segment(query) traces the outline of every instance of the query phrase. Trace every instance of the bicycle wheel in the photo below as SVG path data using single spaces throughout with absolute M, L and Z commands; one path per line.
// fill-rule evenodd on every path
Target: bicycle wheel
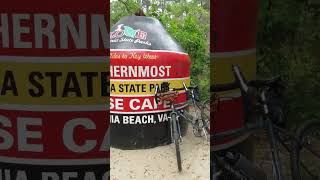
M 197 137 L 202 137 L 203 135 L 202 129 L 201 112 L 201 107 L 198 106 L 194 104 L 190 104 L 188 108 L 188 111 L 184 111 L 184 116 L 190 120 L 192 120 L 193 132 L 193 134 Z
M 270 148 L 272 160 L 272 175 L 274 180 L 283 180 L 283 169 L 281 161 L 280 152 L 280 146 L 279 135 L 277 131 L 275 130 L 273 125 L 271 121 L 267 121 L 267 129 L 268 137 Z
M 177 124 L 177 118 L 175 113 L 172 113 L 171 115 L 171 119 L 173 132 L 173 136 L 174 140 L 173 138 L 175 144 L 176 154 L 178 169 L 179 171 L 183 171 L 182 170 L 181 155 L 180 154 L 179 139 L 180 137 Z
M 296 136 L 298 141 L 293 141 L 292 147 L 293 147 L 292 151 L 293 153 L 291 157 L 293 178 L 295 180 L 320 180 L 320 121 L 309 121 L 302 125 L 298 130 Z
M 207 100 L 203 102 L 201 109 L 201 118 L 204 129 L 206 131 L 206 135 L 209 137 L 210 137 L 210 100 Z M 207 139 L 209 140 L 209 138 Z

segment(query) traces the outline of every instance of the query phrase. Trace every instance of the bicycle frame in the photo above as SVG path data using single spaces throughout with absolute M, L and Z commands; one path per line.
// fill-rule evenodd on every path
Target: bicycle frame
M 188 112 L 188 111 L 180 109 L 177 109 L 177 108 L 173 101 L 170 105 L 171 110 L 171 114 L 174 113 L 177 115 L 177 119 L 179 119 L 181 117 L 188 122 L 195 128 L 195 121 L 198 120 L 202 120 L 197 118 L 199 118 L 199 116 L 202 116 L 201 111 L 201 106 L 199 102 L 197 100 L 196 102 L 195 96 L 193 91 L 189 91 L 191 92 L 191 99 L 187 100 L 183 105 L 178 105 L 181 107 L 185 107 L 192 106 L 194 109 L 195 107 L 196 119 L 193 118 L 195 117 Z M 178 120 L 178 128 L 180 137 L 181 139 L 180 125 Z M 205 131 L 205 135 L 207 139 L 207 135 Z M 171 118 L 171 115 L 170 116 Z
M 162 90 L 158 91 L 159 88 L 157 84 L 155 91 L 155 100 L 158 104 L 160 99 L 161 102 L 169 102 L 171 110 L 169 121 L 170 121 L 169 125 L 170 129 L 171 139 L 175 145 L 178 169 L 180 171 L 182 170 L 182 166 L 179 142 L 182 138 L 180 124 L 180 119 L 181 117 L 188 122 L 192 124 L 195 136 L 197 136 L 195 132 L 199 133 L 199 128 L 204 132 L 206 137 L 208 137 L 206 132 L 208 123 L 204 123 L 204 119 L 202 119 L 202 111 L 198 101 L 196 98 L 195 92 L 198 90 L 198 87 L 187 87 L 183 81 L 183 88 L 178 88 L 170 89 L 168 81 L 161 84 L 161 89 Z M 179 90 L 184 90 L 186 94 L 187 101 L 183 103 L 178 104 L 174 104 L 179 96 Z M 182 108 L 190 105 L 194 106 L 197 115 L 201 115 L 200 119 L 198 119 L 198 116 L 195 118 L 189 113 Z M 200 121 L 204 124 L 201 128 L 199 124 Z M 189 98 L 189 93 L 191 93 L 191 101 Z
M 277 119 L 283 119 L 281 106 L 273 106 L 272 102 L 273 94 L 277 89 L 272 89 L 278 85 L 274 83 L 280 78 L 275 78 L 267 80 L 258 80 L 247 83 L 237 66 L 232 66 L 236 81 L 234 83 L 226 84 L 217 87 L 215 92 L 223 91 L 240 88 L 243 98 L 243 103 L 246 115 L 251 114 L 248 110 L 252 104 L 256 108 L 258 104 L 252 103 L 250 105 L 250 99 L 249 94 L 259 98 L 260 106 L 263 113 L 258 113 L 258 117 L 253 119 L 247 115 L 245 126 L 241 128 L 230 130 L 226 132 L 215 133 L 210 136 L 214 140 L 222 140 L 228 138 L 233 138 L 260 130 L 266 130 L 272 155 L 273 169 L 273 178 L 276 180 L 283 180 L 284 178 L 279 155 L 279 143 L 290 153 L 291 163 L 291 171 L 294 179 L 300 180 L 302 178 L 294 176 L 296 168 L 295 164 L 300 163 L 295 155 L 296 149 L 298 147 L 303 147 L 317 157 L 320 157 L 320 155 L 306 145 L 301 143 L 299 139 L 299 136 L 278 126 Z M 222 171 L 217 172 L 217 167 L 228 172 L 239 179 L 247 179 L 252 178 L 257 179 L 258 174 L 254 172 L 259 172 L 259 169 L 251 169 L 256 171 L 250 171 L 250 165 L 246 169 L 240 166 L 236 169 L 231 164 L 224 160 L 230 158 L 225 155 L 220 155 L 220 153 L 213 151 L 212 156 L 214 159 L 212 166 L 213 173 L 210 173 L 214 179 L 222 174 Z M 266 94 L 267 90 L 271 90 L 271 99 L 266 99 Z M 256 89 L 259 94 L 255 94 L 252 88 Z M 286 141 L 290 141 L 291 146 L 286 145 Z M 216 104 L 219 106 L 219 98 L 215 98 L 218 100 Z M 286 138 L 282 138 L 281 134 L 287 136 Z M 214 112 L 220 108 L 218 107 L 212 111 Z M 225 154 L 229 153 L 228 151 L 224 151 Z M 243 172 L 248 172 L 247 174 L 243 174 Z M 250 161 L 249 164 L 253 164 Z
M 201 105 L 200 101 L 197 100 L 196 97 L 195 91 L 197 87 L 186 87 L 185 83 L 183 81 L 183 88 L 173 89 L 171 90 L 178 92 L 178 90 L 184 90 L 186 94 L 187 101 L 185 103 L 177 105 L 178 104 L 174 104 L 174 100 L 170 102 L 171 113 L 170 118 L 174 112 L 176 116 L 178 120 L 180 116 L 181 117 L 185 120 L 192 125 L 193 129 L 198 129 L 200 128 L 196 126 L 196 122 L 202 120 L 203 116 L 201 109 Z M 185 110 L 180 109 L 187 106 L 192 106 L 195 110 L 195 117 L 187 111 Z M 208 133 L 204 130 L 203 129 L 204 127 L 210 125 L 208 124 L 204 124 L 201 128 L 204 132 L 206 138 L 207 140 L 209 136 Z M 180 125 L 179 120 L 177 124 L 180 138 L 181 138 L 181 136 Z M 158 86 L 156 86 L 155 94 L 157 99 L 158 87 Z M 190 93 L 190 99 L 188 93 Z M 182 107 L 180 108 L 178 110 L 178 107 Z M 171 133 L 172 135 L 172 130 Z
M 272 121 L 269 117 L 269 110 L 268 106 L 266 102 L 265 90 L 260 91 L 260 97 L 263 109 L 263 113 L 259 118 L 255 120 L 255 123 L 251 123 L 247 122 L 245 125 L 245 127 L 227 131 L 228 132 L 216 133 L 214 134 L 210 137 L 214 140 L 222 140 L 226 138 L 230 138 L 237 137 L 259 130 L 264 129 L 267 131 L 268 137 L 269 142 L 271 147 L 272 157 L 274 164 L 273 163 L 275 172 L 274 176 L 275 176 L 277 180 L 281 180 L 283 179 L 282 170 L 278 149 L 279 148 L 277 142 L 279 142 L 279 139 L 274 135 L 279 133 L 274 129 L 274 125 Z

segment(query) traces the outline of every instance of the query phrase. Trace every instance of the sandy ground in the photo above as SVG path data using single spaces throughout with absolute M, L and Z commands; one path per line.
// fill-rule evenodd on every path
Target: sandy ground
M 180 146 L 182 162 L 182 172 L 178 172 L 176 160 L 175 149 L 173 144 L 158 147 L 150 149 L 138 150 L 121 150 L 113 148 L 110 149 L 111 155 L 111 180 L 187 180 L 209 180 L 210 164 L 210 147 L 208 142 L 206 142 L 204 138 L 198 138 L 194 136 L 189 125 L 189 129 Z

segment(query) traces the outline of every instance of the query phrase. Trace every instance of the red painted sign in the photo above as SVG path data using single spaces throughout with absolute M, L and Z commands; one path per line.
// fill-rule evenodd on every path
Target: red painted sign
M 240 1 L 236 0 L 230 0 L 226 1 L 220 0 L 214 0 L 210 2 L 213 8 L 211 11 L 211 39 L 210 44 L 211 48 L 211 52 L 225 52 L 238 51 L 255 48 L 256 44 L 256 31 L 258 7 L 258 0 L 244 0 Z
M 141 79 L 159 79 L 182 78 L 189 77 L 191 73 L 185 69 L 190 67 L 191 63 L 187 54 L 183 53 L 167 51 L 157 50 L 115 50 L 117 49 L 111 51 L 110 58 L 110 75 L 112 79 L 131 79 L 133 78 L 138 80 Z
M 48 1 L 32 0 L 28 1 L 16 0 L 0 2 L 0 76 L 5 78 L 0 78 L 0 179 L 30 179 L 34 180 L 51 179 L 59 179 L 65 176 L 78 179 L 84 179 L 89 177 L 94 179 L 105 180 L 109 179 L 109 142 L 108 138 L 109 114 L 106 104 L 106 92 L 102 97 L 101 90 L 109 88 L 107 78 L 99 76 L 103 70 L 108 71 L 107 64 L 109 53 L 109 1 L 99 0 L 83 1 L 79 0 L 59 1 Z M 68 93 L 59 98 L 55 95 L 50 97 L 44 95 L 54 88 L 53 94 L 61 94 L 67 89 Z M 45 69 L 46 73 L 39 72 Z M 86 97 L 82 94 L 91 94 Z M 86 81 L 81 77 L 87 77 Z M 49 77 L 45 74 L 54 75 Z M 62 80 L 66 82 L 63 86 Z M 90 71 L 84 74 L 85 70 Z
M 112 49 L 110 53 L 110 119 L 110 124 L 112 128 L 111 134 L 113 146 L 123 148 L 138 148 L 153 147 L 160 144 L 166 144 L 169 140 L 169 133 L 168 125 L 170 117 L 171 108 L 169 102 L 161 102 L 157 103 L 155 100 L 155 92 L 157 85 L 160 89 L 163 82 L 169 83 L 170 89 L 175 88 L 182 88 L 184 82 L 188 87 L 190 84 L 190 70 L 191 63 L 188 54 L 180 52 L 175 52 L 166 50 L 136 49 Z M 185 108 L 186 94 L 182 91 L 180 91 L 177 98 L 174 103 L 177 109 Z M 131 34 L 127 32 L 126 36 L 136 37 L 137 32 Z M 122 25 L 120 29 L 114 32 L 123 32 Z M 129 42 L 134 44 L 135 41 Z M 128 28 L 126 25 L 124 28 Z

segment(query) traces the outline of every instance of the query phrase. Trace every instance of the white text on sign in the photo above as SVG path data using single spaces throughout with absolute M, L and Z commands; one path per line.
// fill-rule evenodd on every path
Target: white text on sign
M 15 146 L 21 152 L 43 152 L 45 148 L 42 143 L 30 143 L 30 140 L 38 140 L 37 142 L 41 141 L 44 133 L 40 130 L 31 130 L 29 129 L 31 126 L 40 128 L 43 124 L 43 119 L 39 118 L 17 117 L 16 127 L 13 127 L 12 120 L 4 116 L 0 116 L 0 139 L 3 139 L 0 142 L 0 150 L 9 150 Z M 97 137 L 97 139 L 86 139 L 84 136 L 82 140 L 84 142 L 78 145 L 74 138 L 74 134 L 79 133 L 76 131 L 78 127 L 82 127 L 87 130 L 94 131 L 97 129 L 95 122 L 88 118 L 78 118 L 69 120 L 65 123 L 63 129 L 59 131 L 62 132 L 62 141 L 64 145 L 67 150 L 76 153 L 87 153 L 98 147 L 100 152 L 105 152 L 109 151 L 109 146 L 108 131 L 107 128 L 104 137 Z M 12 135 L 9 131 L 4 130 L 7 128 L 17 129 Z M 104 138 L 101 144 L 96 140 Z
M 67 49 L 73 48 L 80 49 L 94 49 L 109 48 L 109 38 L 105 15 L 101 14 L 94 14 L 90 15 L 80 14 L 74 17 L 69 14 L 45 14 L 47 13 L 31 14 L 26 13 L 20 14 L 12 14 L 0 13 L 0 37 L 1 41 L 0 46 L 2 48 L 30 48 Z M 99 44 L 103 40 L 103 45 Z M 26 23 L 29 25 L 20 25 Z

